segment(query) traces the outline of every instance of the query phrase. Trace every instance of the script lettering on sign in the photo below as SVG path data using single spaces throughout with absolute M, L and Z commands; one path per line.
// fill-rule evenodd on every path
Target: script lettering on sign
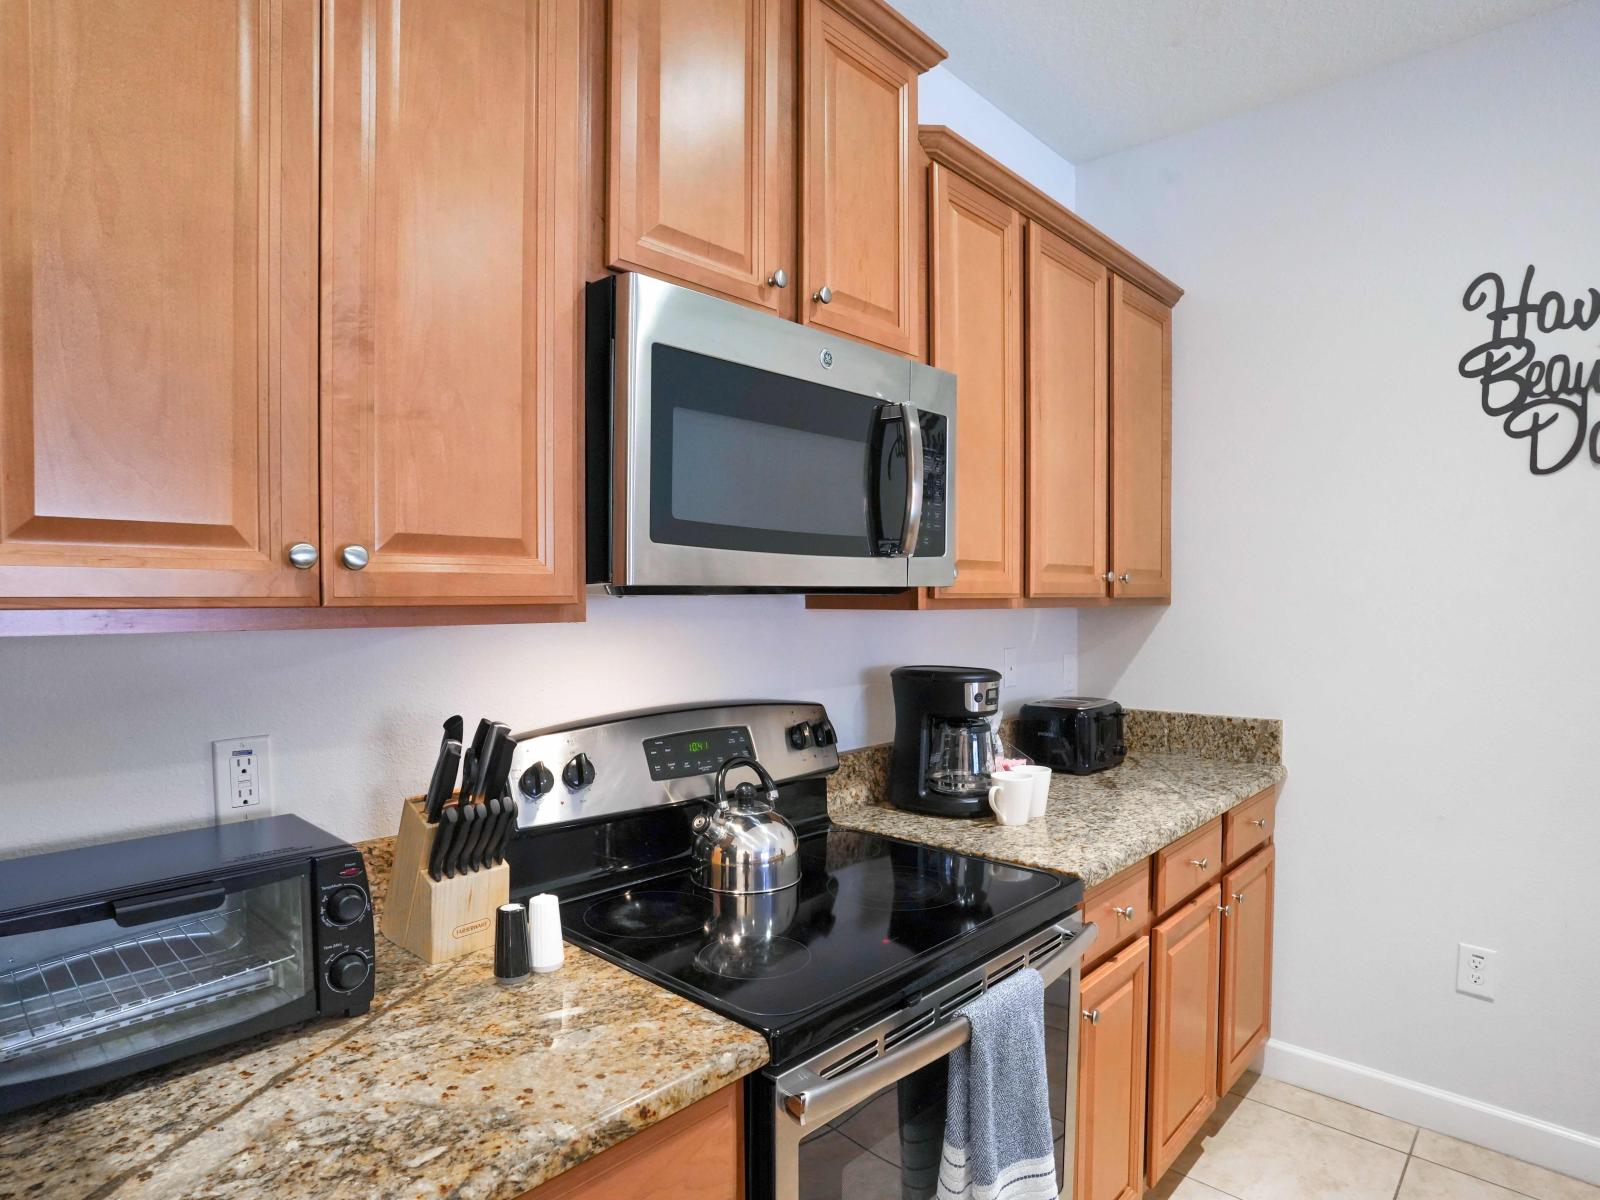
M 1535 297 L 1533 265 L 1523 275 L 1520 291 L 1510 296 L 1501 275 L 1488 271 L 1475 278 L 1464 293 L 1463 304 L 1468 312 L 1481 312 L 1490 325 L 1490 336 L 1463 355 L 1458 368 L 1461 376 L 1479 383 L 1483 412 L 1500 420 L 1507 436 L 1529 442 L 1529 466 L 1534 475 L 1550 474 L 1570 464 L 1586 450 L 1591 461 L 1600 464 L 1600 425 L 1590 425 L 1589 394 L 1600 386 L 1600 358 L 1565 352 L 1543 353 L 1536 335 L 1568 341 L 1600 324 L 1600 290 L 1591 287 L 1583 297 L 1568 297 L 1551 290 Z M 1583 348 L 1595 347 L 1595 340 L 1584 339 Z

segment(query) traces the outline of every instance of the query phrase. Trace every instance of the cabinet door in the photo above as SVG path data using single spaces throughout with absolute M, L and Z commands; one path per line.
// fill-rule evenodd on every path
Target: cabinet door
M 1107 594 L 1107 329 L 1108 273 L 1104 266 L 1039 224 L 1028 223 L 1027 344 L 1027 596 L 1032 597 L 1099 597 Z
M 775 271 L 787 283 L 797 275 L 794 248 L 793 4 L 778 0 L 612 0 L 609 37 L 610 97 L 608 208 L 608 252 L 611 266 L 670 276 L 738 300 L 792 313 L 795 288 L 774 286 Z
M 318 573 L 289 565 L 287 547 L 317 541 L 315 0 L 50 0 L 0 0 L 0 518 L 0 605 L 31 607 L 158 605 L 316 605 Z
M 398 0 L 325 0 L 323 52 L 323 480 L 326 595 L 333 604 L 517 602 L 572 598 L 576 590 L 578 246 L 579 0 L 458 0 L 449 4 L 403 4 Z M 366 552 L 365 567 L 344 565 L 347 546 Z
M 1149 939 L 1142 938 L 1086 977 L 1082 985 L 1077 1110 L 1074 1200 L 1138 1200 L 1143 1194 L 1144 1143 L 1149 987 Z
M 1270 844 L 1225 877 L 1223 902 L 1228 910 L 1223 922 L 1220 1006 L 1219 1092 L 1225 1093 L 1238 1079 L 1270 1035 L 1270 1022 L 1275 850 Z
M 1116 574 L 1113 597 L 1169 599 L 1171 591 L 1170 502 L 1171 308 L 1137 287 L 1114 275 L 1111 282 L 1111 541 L 1110 570 Z
M 1008 598 L 1020 596 L 1022 585 L 1023 402 L 1022 373 L 1021 217 L 1013 208 L 937 163 L 931 169 L 932 255 L 932 364 L 958 375 L 957 437 L 955 451 L 956 583 L 936 591 L 939 597 Z
M 922 212 L 913 141 L 916 129 L 916 69 L 823 0 L 803 0 L 802 200 L 801 223 L 802 280 L 801 317 L 805 321 L 903 353 L 914 353 L 920 309 L 915 292 Z
M 1151 937 L 1152 982 L 1148 1116 L 1148 1183 L 1154 1187 L 1217 1106 L 1218 997 L 1219 983 L 1220 890 L 1215 884 L 1154 928 Z

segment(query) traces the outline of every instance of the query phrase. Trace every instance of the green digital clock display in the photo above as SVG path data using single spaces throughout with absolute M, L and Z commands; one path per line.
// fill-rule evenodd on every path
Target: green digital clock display
M 687 743 L 687 749 L 689 753 L 699 753 L 710 749 L 712 744 L 708 741 L 702 740 L 692 740 Z

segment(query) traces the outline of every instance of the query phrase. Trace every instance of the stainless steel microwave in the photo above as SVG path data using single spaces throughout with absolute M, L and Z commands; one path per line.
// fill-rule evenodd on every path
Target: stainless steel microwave
M 587 579 L 618 593 L 884 591 L 954 582 L 955 376 L 924 364 L 640 274 L 621 274 L 588 285 L 586 330 Z

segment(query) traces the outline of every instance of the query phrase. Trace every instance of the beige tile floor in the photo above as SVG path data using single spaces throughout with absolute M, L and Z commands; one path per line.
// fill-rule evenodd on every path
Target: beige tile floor
M 1600 1200 L 1600 1188 L 1515 1159 L 1268 1078 L 1247 1075 L 1220 1104 L 1215 1115 L 1150 1197 L 1154 1200 Z

